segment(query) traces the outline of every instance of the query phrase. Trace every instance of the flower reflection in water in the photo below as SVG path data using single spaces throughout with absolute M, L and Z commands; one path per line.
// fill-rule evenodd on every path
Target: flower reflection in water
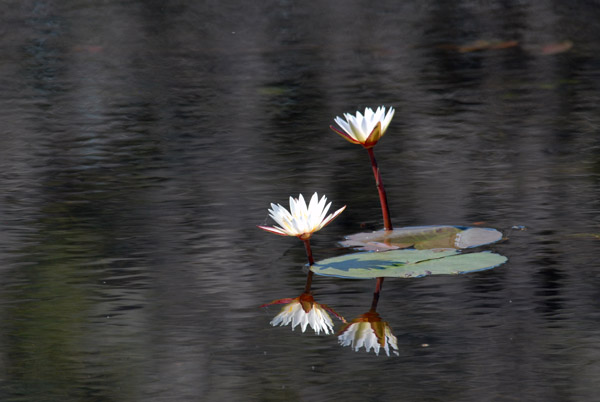
M 375 311 L 369 311 L 353 320 L 342 328 L 338 335 L 338 341 L 343 346 L 351 346 L 357 352 L 363 345 L 368 353 L 373 347 L 373 349 L 378 356 L 382 347 L 388 356 L 390 356 L 390 346 L 394 355 L 398 355 L 397 338 L 393 335 L 389 324 L 381 319 L 380 315 Z
M 303 333 L 309 324 L 318 336 L 322 331 L 327 335 L 333 332 L 333 322 L 327 311 L 329 311 L 345 323 L 345 320 L 331 308 L 325 305 L 315 302 L 312 294 L 306 292 L 295 298 L 280 299 L 264 305 L 260 307 L 263 307 L 274 304 L 285 304 L 279 314 L 269 323 L 274 326 L 280 325 L 284 326 L 291 323 L 293 331 L 299 324 L 301 327 Z
M 290 197 L 290 211 L 279 205 L 271 204 L 270 215 L 280 226 L 269 227 L 265 226 L 257 226 L 261 229 L 284 236 L 295 236 L 303 241 L 309 264 L 313 265 L 314 261 L 310 245 L 310 238 L 312 234 L 327 225 L 341 213 L 346 207 L 342 207 L 335 212 L 326 216 L 331 204 L 326 204 L 327 199 L 324 195 L 320 200 L 316 192 L 312 197 L 308 206 L 301 193 L 297 199 Z M 260 306 L 262 307 L 274 304 L 285 304 L 280 312 L 270 323 L 274 326 L 291 324 L 293 329 L 300 324 L 303 333 L 310 324 L 318 336 L 322 331 L 327 335 L 333 332 L 333 323 L 328 311 L 335 315 L 344 322 L 347 322 L 332 309 L 325 305 L 315 302 L 310 290 L 313 276 L 313 272 L 309 270 L 304 291 L 299 297 L 293 298 L 280 299 Z
M 388 356 L 390 356 L 390 346 L 394 355 L 399 356 L 398 349 L 397 338 L 394 336 L 388 323 L 382 320 L 376 310 L 383 282 L 383 278 L 377 278 L 376 288 L 374 294 L 371 308 L 368 312 L 361 315 L 345 325 L 338 333 L 338 341 L 343 346 L 351 346 L 357 352 L 363 345 L 368 353 L 372 348 L 378 356 L 382 347 Z

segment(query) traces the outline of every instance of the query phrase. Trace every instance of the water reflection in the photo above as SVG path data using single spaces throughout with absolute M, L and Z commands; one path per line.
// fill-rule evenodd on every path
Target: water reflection
M 390 326 L 387 322 L 382 320 L 376 310 L 382 288 L 383 278 L 377 278 L 376 287 L 373 297 L 371 308 L 366 313 L 362 314 L 342 327 L 338 334 L 338 341 L 343 346 L 351 346 L 357 353 L 363 346 L 368 353 L 372 348 L 376 355 L 379 355 L 380 349 L 384 349 L 387 355 L 390 356 L 390 347 L 393 354 L 399 355 L 398 351 L 397 338 L 393 334 Z
M 318 193 L 314 193 L 308 206 L 301 193 L 298 198 L 290 197 L 290 211 L 278 204 L 271 204 L 270 217 L 280 225 L 272 227 L 258 225 L 260 229 L 283 236 L 291 236 L 296 237 L 303 241 L 309 265 L 313 265 L 314 261 L 310 241 L 312 234 L 328 224 L 345 210 L 346 206 L 325 217 L 332 203 L 326 204 L 327 199 L 324 195 L 319 201 Z M 343 320 L 340 316 L 327 306 L 315 302 L 311 292 L 313 272 L 309 271 L 307 275 L 305 290 L 299 297 L 281 299 L 262 305 L 285 304 L 281 311 L 271 322 L 272 326 L 292 324 L 292 331 L 297 325 L 301 325 L 303 333 L 309 324 L 318 335 L 322 331 L 326 334 L 333 333 L 333 323 L 327 311 L 331 312 Z
M 329 306 L 315 302 L 311 289 L 313 277 L 313 271 L 308 271 L 304 292 L 299 297 L 278 299 L 262 305 L 261 307 L 273 305 L 284 304 L 280 312 L 269 322 L 273 326 L 282 326 L 291 325 L 293 331 L 299 324 L 303 334 L 309 325 L 318 336 L 322 332 L 326 335 L 333 334 L 333 322 L 328 312 L 340 319 L 344 324 L 337 334 L 339 344 L 343 346 L 351 346 L 357 353 L 363 346 L 368 353 L 372 348 L 377 356 L 382 348 L 390 357 L 390 351 L 398 357 L 398 350 L 397 339 L 394 335 L 388 322 L 384 321 L 376 311 L 384 278 L 377 278 L 375 291 L 370 309 L 365 313 L 348 322 Z
M 304 332 L 309 324 L 318 336 L 322 330 L 327 335 L 333 332 L 333 322 L 328 313 L 328 311 L 344 322 L 346 322 L 344 318 L 327 305 L 316 303 L 310 290 L 312 281 L 313 272 L 309 271 L 307 275 L 307 280 L 304 292 L 299 296 L 295 298 L 289 298 L 279 299 L 263 305 L 262 307 L 277 304 L 285 304 L 278 315 L 274 317 L 270 324 L 274 326 L 278 325 L 283 326 L 291 324 L 293 331 L 297 325 L 301 326 L 302 332 Z
M 390 346 L 394 355 L 399 355 L 398 350 L 397 339 L 393 334 L 388 322 L 382 320 L 378 313 L 372 309 L 357 317 L 343 327 L 339 333 L 338 337 L 339 343 L 343 346 L 351 346 L 357 353 L 363 345 L 367 353 L 372 349 L 378 356 L 382 347 L 388 356 L 390 356 Z
M 9 0 L 3 10 L 0 116 L 4 126 L 0 141 L 0 398 L 3 402 L 84 400 L 115 401 L 363 400 L 366 387 L 377 401 L 414 400 L 595 400 L 600 391 L 598 242 L 600 199 L 600 161 L 598 88 L 600 9 L 594 2 L 518 1 L 494 2 L 386 1 L 375 7 L 363 1 L 303 3 L 286 1 L 242 2 L 152 1 Z M 253 226 L 265 219 L 265 202 L 308 190 L 326 194 L 349 209 L 311 241 L 321 259 L 338 255 L 333 243 L 349 233 L 381 228 L 380 207 L 374 189 L 364 150 L 346 144 L 327 128 L 334 115 L 380 103 L 395 107 L 393 126 L 376 150 L 397 227 L 438 224 L 530 227 L 492 248 L 512 258 L 502 269 L 460 277 L 395 281 L 376 310 L 396 330 L 403 359 L 386 359 L 340 347 L 335 336 L 306 336 L 267 324 L 280 308 L 263 321 L 255 320 L 261 304 L 279 297 L 299 297 L 306 274 L 292 268 L 307 260 L 297 241 L 264 234 Z M 351 319 L 370 309 L 368 303 L 356 309 L 356 300 L 373 292 L 369 281 L 318 279 L 313 300 L 327 303 Z M 519 41 L 513 48 L 465 51 L 479 40 Z M 443 48 L 452 43 L 466 52 Z M 435 347 L 415 347 L 425 341 Z

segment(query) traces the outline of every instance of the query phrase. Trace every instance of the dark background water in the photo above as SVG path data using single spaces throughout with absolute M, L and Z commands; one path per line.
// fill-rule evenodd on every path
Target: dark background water
M 594 1 L 325 1 L 306 3 L 291 1 L 11 1 L 3 2 L 0 74 L 0 400 L 5 401 L 517 401 L 591 401 L 600 393 L 600 92 L 600 5 Z M 480 225 L 502 229 L 507 240 L 490 248 L 510 258 L 506 265 L 476 274 L 386 281 L 378 310 L 398 337 L 399 357 L 380 356 L 339 346 L 335 338 L 268 324 L 279 309 L 257 307 L 274 299 L 298 296 L 304 287 L 305 252 L 297 239 L 274 236 L 254 227 L 266 223 L 269 202 L 286 203 L 291 194 L 321 192 L 346 212 L 312 239 L 317 260 L 341 253 L 336 244 L 347 234 L 382 227 L 379 204 L 366 151 L 344 141 L 328 129 L 335 116 L 378 104 L 397 108 L 388 132 L 375 149 L 386 187 L 394 226 L 442 224 Z M 369 309 L 374 282 L 316 277 L 313 288 L 316 298 L 350 319 Z

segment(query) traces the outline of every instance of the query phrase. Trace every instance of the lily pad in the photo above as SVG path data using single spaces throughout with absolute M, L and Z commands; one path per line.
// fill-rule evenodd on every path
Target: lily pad
M 461 274 L 489 269 L 499 266 L 508 260 L 505 256 L 490 252 L 482 252 L 462 254 L 454 249 L 438 249 L 412 250 L 394 250 L 382 252 L 365 252 L 353 253 L 327 259 L 318 262 L 310 267 L 311 271 L 319 275 L 355 279 L 367 279 L 381 277 L 414 278 L 428 275 Z
M 409 248 L 421 249 L 444 248 L 462 249 L 475 247 L 496 242 L 502 239 L 502 233 L 495 229 L 487 228 L 456 226 L 420 226 L 395 229 L 390 231 L 382 230 L 373 232 L 359 233 L 347 236 L 344 241 L 340 242 L 341 246 L 367 251 L 380 251 Z

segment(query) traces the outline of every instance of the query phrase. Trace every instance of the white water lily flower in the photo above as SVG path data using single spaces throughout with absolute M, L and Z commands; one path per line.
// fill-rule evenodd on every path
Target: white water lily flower
M 347 208 L 344 206 L 331 215 L 325 216 L 331 206 L 331 202 L 326 205 L 327 199 L 324 195 L 319 201 L 317 193 L 313 194 L 308 207 L 301 193 L 297 199 L 290 197 L 290 211 L 278 204 L 271 204 L 271 209 L 269 209 L 270 217 L 280 226 L 258 226 L 259 228 L 269 232 L 284 236 L 295 236 L 303 240 L 309 239 L 313 233 L 319 230 L 328 224 Z
M 363 345 L 368 353 L 372 348 L 378 356 L 382 347 L 388 356 L 390 356 L 390 345 L 394 354 L 398 356 L 397 338 L 392 334 L 391 329 L 387 322 L 383 321 L 376 312 L 367 312 L 344 326 L 338 335 L 338 341 L 343 346 L 351 346 L 357 352 Z
M 334 131 L 350 142 L 355 144 L 359 144 L 368 149 L 373 147 L 385 133 L 392 119 L 395 112 L 394 108 L 390 107 L 387 113 L 385 106 L 379 106 L 375 112 L 370 108 L 365 108 L 364 115 L 357 111 L 355 116 L 348 113 L 344 114 L 345 120 L 338 116 L 334 121 L 341 127 L 343 132 L 333 126 L 329 126 Z
M 318 303 L 314 302 L 313 298 L 308 294 L 303 294 L 303 296 L 294 299 L 283 307 L 280 313 L 269 323 L 274 326 L 280 325 L 284 326 L 291 323 L 293 331 L 297 324 L 301 326 L 302 332 L 304 332 L 309 324 L 318 336 L 322 330 L 327 335 L 333 332 L 333 323 L 329 315 L 323 306 Z

